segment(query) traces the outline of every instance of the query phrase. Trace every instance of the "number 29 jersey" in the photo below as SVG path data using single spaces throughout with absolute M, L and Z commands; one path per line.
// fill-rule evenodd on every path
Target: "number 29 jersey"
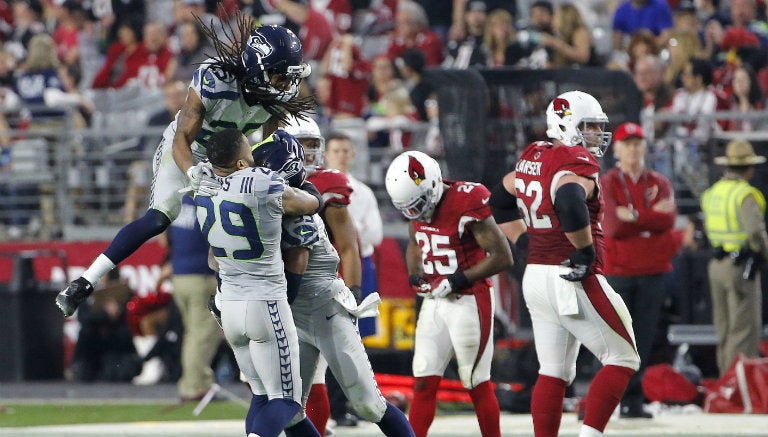
M 568 240 L 556 214 L 554 204 L 556 186 L 561 177 L 567 174 L 573 174 L 594 180 L 597 185 L 600 168 L 599 164 L 591 153 L 581 146 L 556 146 L 549 142 L 540 141 L 532 143 L 524 150 L 515 167 L 515 184 L 517 203 L 528 229 L 529 239 L 529 251 L 528 264 L 558 265 L 569 257 L 575 249 Z M 602 218 L 602 199 L 599 195 L 599 185 L 595 195 L 587 201 L 594 247 L 598 255 L 593 270 L 600 274 L 604 250 L 603 234 L 600 222 Z
M 285 182 L 279 175 L 266 168 L 255 167 L 237 171 L 224 178 L 218 178 L 223 185 L 214 197 L 196 196 L 197 216 L 203 234 L 207 239 L 218 262 L 223 300 L 276 300 L 287 299 L 287 287 L 280 247 L 283 215 L 282 196 L 285 189 Z
M 482 184 L 470 182 L 443 180 L 449 185 L 429 222 L 412 220 L 415 239 L 421 250 L 423 271 L 425 278 L 429 283 L 458 271 L 466 270 L 486 257 L 486 253 L 477 243 L 469 227 L 472 223 L 482 221 L 492 215 L 488 203 L 491 192 Z M 487 292 L 491 284 L 490 279 L 486 278 L 473 284 L 470 288 L 461 291 L 461 294 L 474 294 Z

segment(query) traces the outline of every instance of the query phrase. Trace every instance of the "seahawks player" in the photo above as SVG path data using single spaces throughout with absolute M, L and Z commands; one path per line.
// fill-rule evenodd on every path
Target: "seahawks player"
M 298 293 L 291 305 L 294 319 L 298 331 L 302 380 L 306 382 L 303 386 L 302 405 L 306 405 L 313 377 L 320 354 L 324 357 L 357 414 L 364 419 L 377 424 L 386 436 L 395 437 L 414 436 L 413 432 L 404 414 L 383 398 L 375 380 L 373 372 L 358 331 L 357 320 L 362 314 L 373 315 L 380 300 L 375 292 L 358 305 L 352 291 L 338 275 L 339 255 L 331 243 L 320 215 L 315 214 L 310 216 L 284 218 L 282 240 L 287 276 L 300 275 Z M 285 171 L 286 165 L 281 158 L 284 146 L 274 138 L 290 137 L 297 156 L 304 156 L 300 143 L 284 131 L 278 130 L 272 137 L 254 147 L 254 163 L 279 171 Z M 285 430 L 287 437 L 306 436 L 306 427 L 310 426 L 303 414 L 294 419 L 295 424 Z
M 219 268 L 222 329 L 233 350 L 239 367 L 254 394 L 246 421 L 246 434 L 261 437 L 276 437 L 301 408 L 298 338 L 289 303 L 280 247 L 282 214 L 306 214 L 314 212 L 319 206 L 319 199 L 301 190 L 290 188 L 279 174 L 263 167 L 255 167 L 250 145 L 240 130 L 231 128 L 212 134 L 207 154 L 221 188 L 212 197 L 196 196 L 197 216 Z
M 177 216 L 180 210 L 183 188 L 188 185 L 196 192 L 211 195 L 219 186 L 212 178 L 210 166 L 199 162 L 205 159 L 207 141 L 212 133 L 227 128 L 234 128 L 248 135 L 266 123 L 265 130 L 290 115 L 302 117 L 315 106 L 311 98 L 297 98 L 299 83 L 310 74 L 311 68 L 304 62 L 301 42 L 292 31 L 279 26 L 255 26 L 251 19 L 238 13 L 236 19 L 237 29 L 233 29 L 227 17 L 222 22 L 228 29 L 223 40 L 214 32 L 213 24 L 208 25 L 197 19 L 214 46 L 217 56 L 204 62 L 194 73 L 184 105 L 165 131 L 154 157 L 150 207 L 144 216 L 123 227 L 103 254 L 98 257 L 81 276 L 69 284 L 55 299 L 65 316 L 71 316 L 79 305 L 93 292 L 93 284 L 136 250 L 146 241 L 164 231 Z

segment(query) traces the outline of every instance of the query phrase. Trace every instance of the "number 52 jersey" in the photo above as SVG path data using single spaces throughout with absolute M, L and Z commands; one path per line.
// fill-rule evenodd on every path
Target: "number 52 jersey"
M 443 180 L 449 186 L 433 214 L 430 222 L 412 220 L 415 239 L 421 250 L 423 271 L 425 279 L 430 282 L 461 270 L 466 270 L 486 257 L 485 251 L 478 245 L 469 228 L 472 223 L 482 221 L 492 215 L 488 203 L 491 192 L 482 184 L 470 182 Z M 473 284 L 470 288 L 461 291 L 461 294 L 474 294 L 487 291 L 491 285 L 490 279 L 486 278 Z
M 541 141 L 532 143 L 524 150 L 515 167 L 515 186 L 518 207 L 527 226 L 527 231 L 530 237 L 528 264 L 557 265 L 568 258 L 575 249 L 568 240 L 555 212 L 554 201 L 557 183 L 565 174 L 573 174 L 594 180 L 597 185 L 600 166 L 591 153 L 582 146 L 556 146 L 548 142 Z M 602 200 L 597 186 L 594 195 L 587 200 L 594 246 L 598 254 L 594 269 L 600 274 L 604 250 L 603 235 L 600 223 L 602 219 Z

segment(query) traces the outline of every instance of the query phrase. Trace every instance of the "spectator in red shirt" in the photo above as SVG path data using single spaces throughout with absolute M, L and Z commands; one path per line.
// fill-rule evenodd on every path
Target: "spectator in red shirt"
M 351 34 L 336 37 L 325 54 L 321 68 L 322 74 L 331 80 L 330 100 L 328 105 L 335 118 L 349 118 L 362 117 L 363 112 L 367 105 L 367 91 L 370 83 L 371 63 L 363 58 Z
M 110 45 L 103 65 L 94 78 L 92 88 L 96 89 L 101 88 L 119 87 L 123 85 L 125 81 L 123 77 L 128 68 L 129 64 L 135 63 L 135 59 L 137 55 L 137 51 L 141 45 L 141 24 L 136 20 L 124 20 L 118 27 L 117 40 Z
M 623 123 L 614 133 L 614 149 L 618 164 L 599 179 L 605 203 L 603 226 L 605 233 L 606 254 L 603 268 L 608 283 L 621 295 L 631 314 L 641 366 L 631 379 L 621 402 L 621 416 L 629 418 L 653 417 L 642 409 L 644 398 L 641 383 L 643 374 L 656 334 L 665 298 L 664 276 L 672 270 L 671 260 L 678 250 L 678 244 L 672 233 L 676 215 L 676 208 L 671 184 L 668 179 L 659 173 L 645 168 L 644 163 L 647 146 L 642 128 L 634 123 Z
M 426 55 L 426 66 L 435 66 L 440 65 L 444 57 L 444 44 L 438 35 L 429 29 L 429 25 L 424 9 L 418 4 L 408 0 L 401 0 L 398 5 L 395 21 L 394 35 L 387 52 L 387 56 L 393 60 L 398 59 L 404 50 L 411 48 L 421 49 Z
M 173 55 L 167 46 L 167 35 L 164 25 L 158 22 L 148 23 L 144 28 L 144 42 L 142 42 L 138 33 L 137 23 L 130 21 L 121 24 L 118 33 L 118 41 L 110 46 L 105 63 L 94 79 L 93 88 L 120 88 L 131 82 L 135 82 L 151 88 L 162 86 L 168 77 L 172 76 L 176 68 L 176 62 Z

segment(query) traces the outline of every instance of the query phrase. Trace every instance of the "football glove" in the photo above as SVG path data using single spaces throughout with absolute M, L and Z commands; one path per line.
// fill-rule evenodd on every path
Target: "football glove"
M 570 272 L 565 274 L 561 274 L 560 277 L 568 281 L 579 282 L 588 276 L 591 267 L 594 263 L 596 259 L 596 253 L 593 245 L 590 245 L 575 251 L 570 255 L 569 259 L 563 261 L 560 265 L 571 268 Z
M 203 161 L 191 167 L 187 170 L 186 174 L 190 182 L 190 185 L 181 191 L 191 191 L 196 195 L 208 197 L 211 197 L 215 195 L 221 187 L 220 183 L 214 176 L 212 165 L 208 161 Z
M 430 294 L 431 286 L 430 285 L 423 276 L 417 274 L 413 274 L 409 276 L 409 284 L 414 293 L 415 293 L 419 296 L 427 298 L 427 297 L 431 297 L 431 292 Z

